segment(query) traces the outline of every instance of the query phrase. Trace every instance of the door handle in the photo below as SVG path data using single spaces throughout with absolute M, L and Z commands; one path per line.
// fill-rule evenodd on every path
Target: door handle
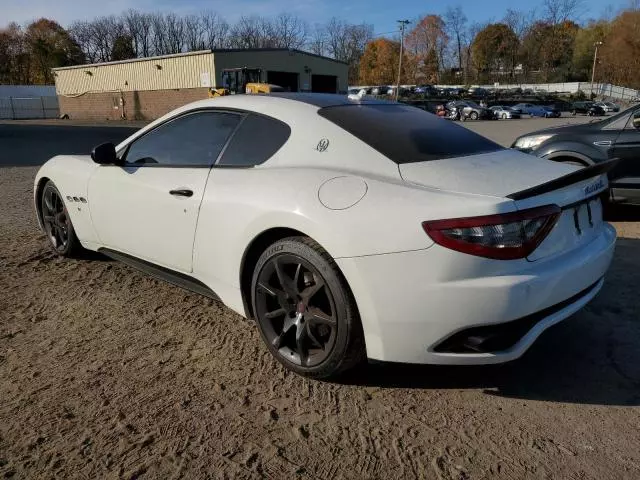
M 171 195 L 176 196 L 189 197 L 193 196 L 193 191 L 189 189 L 174 189 L 169 192 Z

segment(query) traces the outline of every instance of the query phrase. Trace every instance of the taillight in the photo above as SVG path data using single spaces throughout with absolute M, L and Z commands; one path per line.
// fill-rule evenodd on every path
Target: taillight
M 506 260 L 524 258 L 534 251 L 549 233 L 559 218 L 562 209 L 556 205 L 549 205 L 510 213 L 422 222 L 422 225 L 426 233 L 438 244 L 451 249 L 472 255 L 495 259 Z

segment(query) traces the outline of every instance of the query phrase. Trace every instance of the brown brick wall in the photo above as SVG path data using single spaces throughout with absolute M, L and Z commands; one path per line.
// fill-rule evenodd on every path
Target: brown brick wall
M 89 93 L 76 97 L 59 96 L 60 115 L 67 115 L 72 119 L 85 119 L 98 121 L 109 120 L 122 120 L 122 107 L 120 103 L 121 95 L 124 100 L 124 108 L 125 118 L 129 120 L 153 120 L 176 108 L 191 102 L 207 98 L 207 88 L 194 88 L 189 89 L 126 92 L 100 93 Z

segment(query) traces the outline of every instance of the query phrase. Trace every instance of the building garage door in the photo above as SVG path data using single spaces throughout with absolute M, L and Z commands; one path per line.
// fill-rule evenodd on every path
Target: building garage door
M 324 75 L 312 74 L 312 83 L 311 88 L 312 92 L 323 93 L 337 93 L 337 77 L 330 75 Z
M 267 83 L 277 85 L 283 87 L 286 91 L 297 92 L 298 90 L 298 78 L 299 74 L 290 72 L 267 71 Z

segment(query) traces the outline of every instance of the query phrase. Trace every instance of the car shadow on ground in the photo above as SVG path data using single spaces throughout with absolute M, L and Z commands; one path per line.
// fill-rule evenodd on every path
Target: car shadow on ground
M 606 221 L 613 222 L 640 221 L 640 206 L 632 205 L 621 204 L 619 205 L 610 205 L 604 208 L 604 218 Z
M 547 330 L 521 359 L 502 365 L 476 366 L 428 366 L 397 364 L 371 363 L 345 376 L 339 383 L 387 388 L 454 389 L 484 389 L 486 394 L 511 398 L 587 404 L 633 406 L 640 405 L 640 296 L 637 292 L 640 276 L 640 240 L 621 238 L 618 242 L 613 263 L 600 293 L 585 309 L 563 322 Z

